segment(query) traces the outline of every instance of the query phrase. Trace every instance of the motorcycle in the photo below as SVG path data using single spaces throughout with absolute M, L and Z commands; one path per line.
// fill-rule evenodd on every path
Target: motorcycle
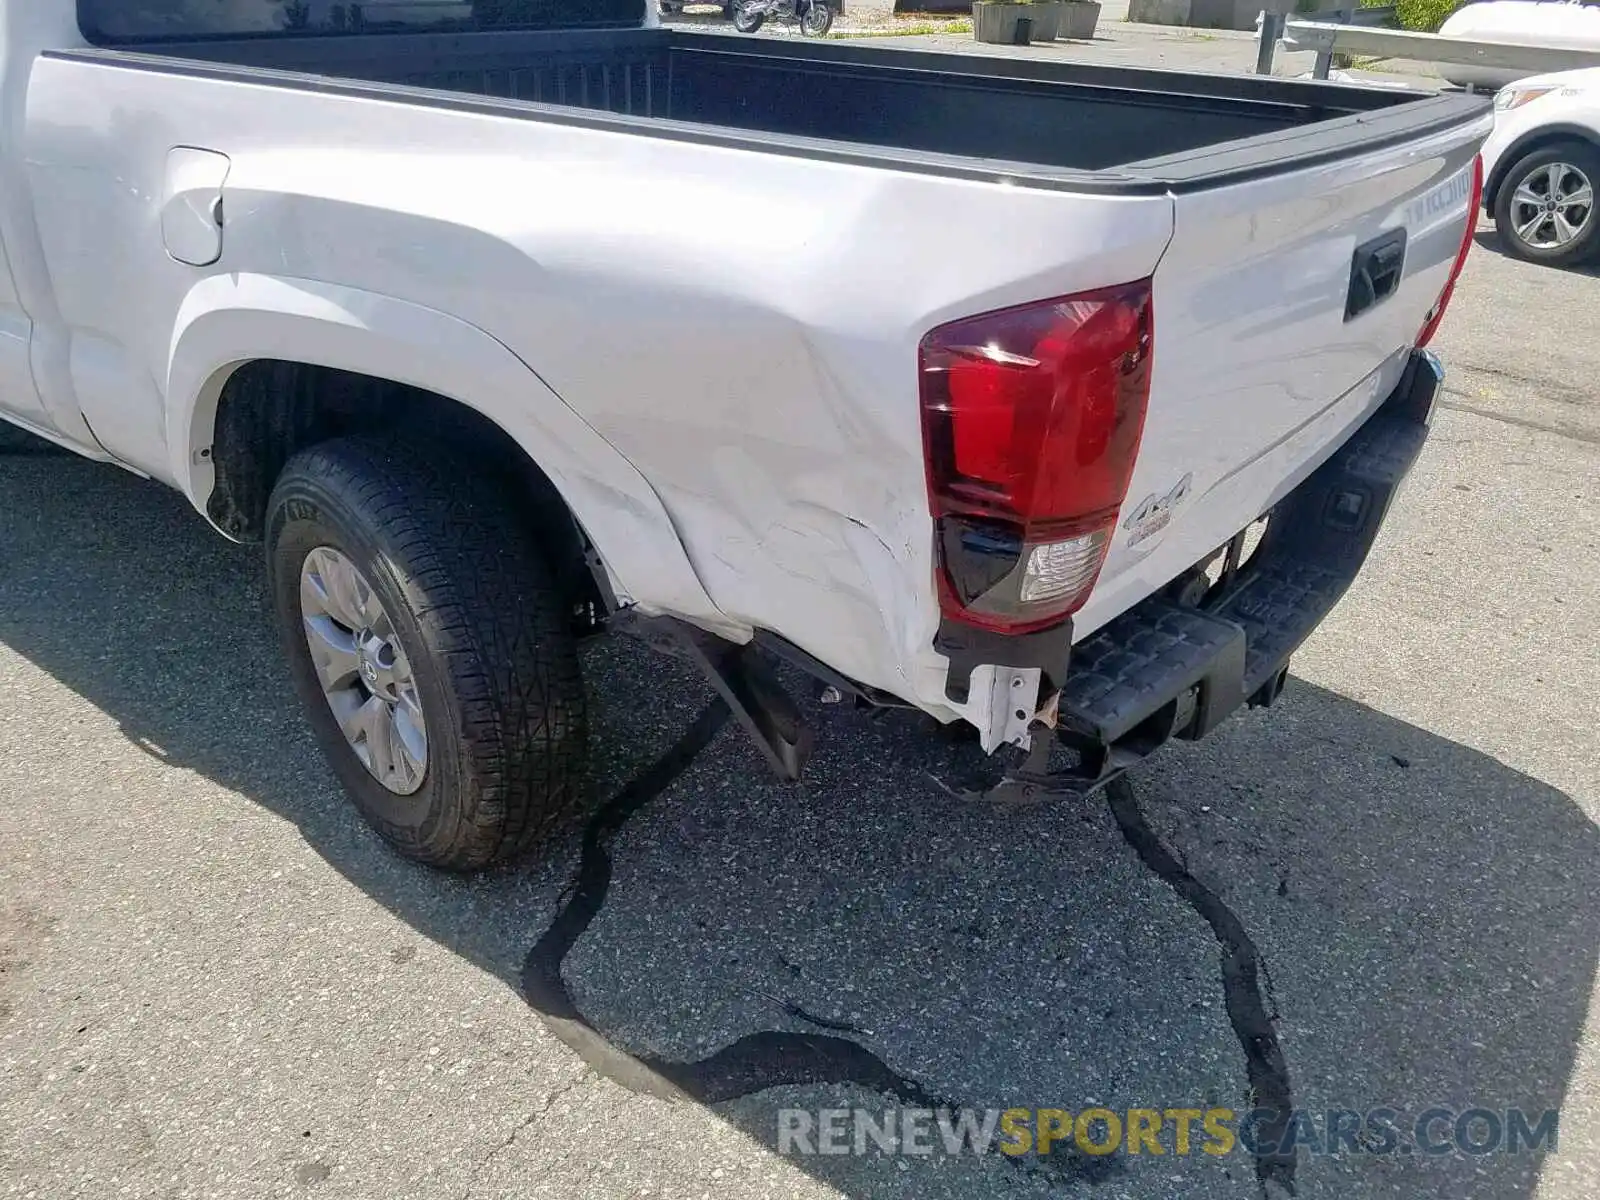
M 804 36 L 824 37 L 833 25 L 834 13 L 827 0 L 737 0 L 734 9 L 733 21 L 735 29 L 742 33 L 755 33 L 770 16 L 774 20 L 797 21 Z

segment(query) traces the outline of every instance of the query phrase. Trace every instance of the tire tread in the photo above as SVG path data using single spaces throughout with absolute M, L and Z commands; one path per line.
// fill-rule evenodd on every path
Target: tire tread
M 288 463 L 274 493 L 273 508 L 296 486 L 308 484 L 355 513 L 383 548 L 415 619 L 422 627 L 460 711 L 460 730 L 429 732 L 429 736 L 458 736 L 467 792 L 461 803 L 463 820 L 446 844 L 426 845 L 400 828 L 377 828 L 407 855 L 440 866 L 468 870 L 515 858 L 574 820 L 585 807 L 586 703 L 569 616 L 527 523 L 518 519 L 503 494 L 466 459 L 398 441 L 344 437 L 303 450 Z

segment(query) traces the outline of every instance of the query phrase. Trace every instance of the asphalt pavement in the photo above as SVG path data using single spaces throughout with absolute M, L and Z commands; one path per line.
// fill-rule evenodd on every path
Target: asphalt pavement
M 1292 1181 L 1299 1196 L 1578 1200 L 1600 1194 L 1600 1005 L 1597 1001 L 1600 629 L 1600 421 L 1596 278 L 1510 262 L 1486 239 L 1473 255 L 1438 347 L 1452 374 L 1432 438 L 1364 575 L 1300 656 L 1280 704 L 1236 717 L 1205 742 L 1170 749 L 1133 775 L 1131 794 L 1008 812 L 962 803 L 930 785 L 926 769 L 964 751 L 914 719 L 812 704 L 821 748 L 804 784 L 779 787 L 685 669 L 622 639 L 593 642 L 584 659 L 596 700 L 597 796 L 621 797 L 598 827 L 513 870 L 466 880 L 412 867 L 388 853 L 339 797 L 293 700 L 264 606 L 259 551 L 221 543 L 177 496 L 111 468 L 62 457 L 0 456 L 0 1197 L 459 1197 L 1242 1198 L 1285 1191 L 1251 1155 L 854 1156 L 778 1154 L 778 1109 L 936 1103 L 980 1107 L 1248 1107 L 1274 1086 L 1308 1109 L 1561 1109 L 1558 1149 L 1520 1154 L 1296 1154 Z M 623 786 L 677 745 L 681 769 L 629 793 Z M 1265 1013 L 1266 1041 L 1247 1038 L 1251 1003 Z

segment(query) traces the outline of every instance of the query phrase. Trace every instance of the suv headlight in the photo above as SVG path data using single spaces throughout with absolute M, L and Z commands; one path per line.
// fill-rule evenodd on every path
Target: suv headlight
M 1511 111 L 1560 89 L 1558 85 L 1543 85 L 1524 87 L 1513 84 L 1501 89 L 1495 96 L 1494 107 L 1497 112 Z

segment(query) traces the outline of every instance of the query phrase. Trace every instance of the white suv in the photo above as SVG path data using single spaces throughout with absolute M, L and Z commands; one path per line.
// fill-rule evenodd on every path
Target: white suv
M 1566 266 L 1600 256 L 1600 221 L 1595 218 L 1594 195 L 1600 184 L 1600 67 L 1530 77 L 1503 88 L 1495 98 L 1495 128 L 1483 151 L 1485 178 L 1484 209 L 1494 219 L 1506 250 L 1521 259 Z

